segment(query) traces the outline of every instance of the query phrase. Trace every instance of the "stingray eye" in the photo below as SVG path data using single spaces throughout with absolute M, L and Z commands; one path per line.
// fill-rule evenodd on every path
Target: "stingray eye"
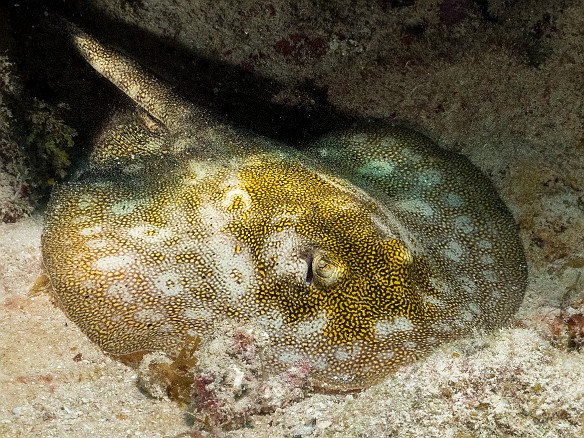
M 329 286 L 334 284 L 340 279 L 341 275 L 341 268 L 334 263 L 326 256 L 322 254 L 316 254 L 312 262 L 312 270 L 314 279 L 320 283 L 324 285 Z

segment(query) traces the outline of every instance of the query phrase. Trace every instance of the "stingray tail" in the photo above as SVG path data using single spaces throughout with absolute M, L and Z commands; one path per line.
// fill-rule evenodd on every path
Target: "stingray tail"
M 186 119 L 203 121 L 208 118 L 207 114 L 178 95 L 171 86 L 160 79 L 133 60 L 118 51 L 108 47 L 70 23 L 67 23 L 67 29 L 74 44 L 80 53 L 93 68 L 116 86 L 149 114 L 160 122 L 172 133 L 180 130 Z

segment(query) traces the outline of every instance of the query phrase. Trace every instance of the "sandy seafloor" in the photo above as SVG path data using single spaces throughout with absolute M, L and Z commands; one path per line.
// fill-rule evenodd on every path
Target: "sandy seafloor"
M 412 124 L 444 145 L 466 155 L 490 177 L 518 221 L 529 264 L 529 283 L 522 306 L 507 328 L 451 343 L 371 388 L 354 395 L 314 395 L 270 414 L 251 416 L 245 428 L 224 432 L 224 436 L 259 437 L 295 436 L 584 437 L 584 275 L 584 1 L 441 1 L 328 2 L 326 7 L 307 0 L 290 5 L 282 1 L 98 1 L 47 2 L 61 14 L 132 53 L 140 50 L 139 35 L 152 35 L 154 42 L 137 55 L 144 63 L 156 41 L 181 48 L 167 51 L 160 62 L 180 52 L 182 63 L 192 53 L 201 58 L 215 60 L 248 77 L 260 77 L 270 85 L 261 95 L 271 105 L 301 110 L 300 124 L 327 119 L 331 113 L 360 117 L 383 117 Z M 43 210 L 40 206 L 30 218 L 29 192 L 5 190 L 28 177 L 9 161 L 23 151 L 16 151 L 3 155 L 0 207 L 19 205 L 0 227 L 0 437 L 49 437 L 171 437 L 189 431 L 197 437 L 184 410 L 171 401 L 152 399 L 138 389 L 135 371 L 103 355 L 46 297 L 27 294 L 41 270 L 40 244 Z M 43 62 L 56 70 L 82 61 L 27 51 L 46 37 L 25 14 L 44 10 L 37 5 L 13 2 L 0 8 L 9 57 L 29 94 L 55 105 L 64 101 L 87 118 L 72 89 L 101 89 L 105 83 L 94 77 L 69 85 L 42 71 Z M 224 73 L 209 95 L 238 94 L 239 79 Z M 93 133 L 85 128 L 100 122 L 69 115 L 66 121 L 78 130 L 81 141 Z M 182 79 L 198 71 L 194 61 L 175 75 Z M 99 102 L 95 90 L 88 104 L 112 109 L 116 102 Z M 256 87 L 240 92 L 252 101 Z M 2 112 L 1 116 L 18 119 L 18 112 Z M 212 74 L 206 71 L 205 84 L 213 83 Z M 37 86 L 48 77 L 47 89 Z M 309 134 L 323 130 L 311 125 Z M 10 110 L 10 99 L 0 103 Z

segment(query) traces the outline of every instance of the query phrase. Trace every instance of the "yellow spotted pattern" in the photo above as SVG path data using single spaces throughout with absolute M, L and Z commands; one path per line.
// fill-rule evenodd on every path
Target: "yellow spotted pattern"
M 103 350 L 118 357 L 159 350 L 176 355 L 187 338 L 212 336 L 217 322 L 227 319 L 262 332 L 270 341 L 265 353 L 266 373 L 276 373 L 303 362 L 309 364 L 311 381 L 323 390 L 352 391 L 372 384 L 399 366 L 432 351 L 435 346 L 478 329 L 492 329 L 505 323 L 521 303 L 526 281 L 525 259 L 513 219 L 486 178 L 465 158 L 446 152 L 416 132 L 384 125 L 368 125 L 326 137 L 307 147 L 305 154 L 229 126 L 175 95 L 171 88 L 122 55 L 74 29 L 72 38 L 88 62 L 137 102 L 136 114 L 116 118 L 95 144 L 89 171 L 78 179 L 55 187 L 48 208 L 42 241 L 44 262 L 57 305 Z

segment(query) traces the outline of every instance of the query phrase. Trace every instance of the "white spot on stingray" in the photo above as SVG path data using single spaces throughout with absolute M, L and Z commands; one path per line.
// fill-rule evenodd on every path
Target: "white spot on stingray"
M 482 264 L 486 265 L 490 265 L 494 264 L 494 258 L 489 254 L 483 254 L 480 256 L 480 260 Z
M 214 316 L 213 312 L 208 309 L 198 306 L 196 307 L 189 307 L 184 310 L 184 316 L 188 319 L 197 320 L 201 320 L 205 321 L 210 322 L 214 320 Z
M 272 271 L 276 275 L 282 277 L 293 275 L 299 282 L 303 282 L 308 268 L 306 260 L 300 256 L 300 250 L 303 246 L 302 238 L 296 232 L 294 228 L 285 228 L 284 230 L 274 232 L 266 236 L 263 248 L 263 256 L 269 260 L 276 260 Z
M 356 375 L 352 374 L 346 374 L 340 373 L 340 374 L 329 376 L 330 379 L 335 382 L 341 384 L 349 384 L 356 380 Z M 361 371 L 366 372 L 365 368 Z
M 496 272 L 492 270 L 484 270 L 483 273 L 483 277 L 488 281 L 492 283 L 493 283 L 497 282 L 499 278 Z
M 465 215 L 460 215 L 462 216 L 457 216 L 454 220 L 454 225 L 456 229 L 463 233 L 468 234 L 469 234 L 475 231 L 475 227 L 473 223 L 473 221 L 470 217 Z
M 471 312 L 477 315 L 480 315 L 481 313 L 481 309 L 479 305 L 476 303 L 472 302 L 468 304 L 468 307 Z
M 463 207 L 466 203 L 464 199 L 459 194 L 452 192 L 445 194 L 443 200 L 443 201 L 446 207 L 457 208 Z
M 134 313 L 134 319 L 139 322 L 144 323 L 152 323 L 162 321 L 166 317 L 163 313 L 151 308 L 146 308 L 148 309 L 143 309 L 139 310 Z
M 202 258 L 209 267 L 213 275 L 210 281 L 220 284 L 221 291 L 229 299 L 232 304 L 237 304 L 248 291 L 252 289 L 255 284 L 254 264 L 250 249 L 246 245 L 242 245 L 233 237 L 227 234 L 219 232 L 214 232 L 201 242 L 198 251 Z M 239 252 L 234 251 L 238 245 L 240 248 Z
M 404 341 L 402 345 L 404 349 L 412 351 L 417 349 L 418 345 L 415 341 L 407 340 L 409 341 Z
M 168 334 L 169 333 L 174 333 L 176 330 L 174 324 L 169 321 L 166 321 L 158 327 L 158 331 L 162 333 Z
M 166 228 L 157 227 L 152 225 L 142 225 L 133 227 L 128 230 L 128 235 L 148 243 L 156 243 L 164 241 L 173 237 L 174 233 L 170 229 Z
M 84 228 L 79 231 L 79 235 L 80 234 L 84 236 L 88 236 L 98 234 L 102 232 L 102 227 L 99 225 L 98 225 L 90 227 Z
M 127 199 L 118 202 L 112 205 L 109 210 L 113 215 L 120 216 L 128 215 L 133 213 L 137 207 L 143 204 L 145 200 L 133 199 Z
M 305 339 L 311 337 L 322 334 L 328 322 L 328 319 L 323 311 L 319 311 L 317 315 L 301 322 L 296 325 L 295 330 L 296 336 L 301 339 Z
M 430 284 L 433 288 L 439 291 L 444 292 L 449 292 L 450 290 L 450 285 L 445 282 L 442 278 L 434 276 L 430 276 L 429 278 Z
M 455 319 L 453 323 L 458 329 L 463 329 L 469 326 L 468 322 L 470 320 L 466 320 L 465 316 L 468 317 L 468 312 L 461 312 L 461 318 L 459 319 Z
M 133 296 L 126 286 L 123 284 L 115 283 L 111 284 L 107 290 L 107 294 L 119 299 L 123 302 L 127 303 L 131 303 L 133 300 Z
M 192 185 L 196 184 L 207 176 L 215 172 L 218 168 L 217 164 L 212 164 L 208 162 L 204 162 L 196 160 L 191 160 L 188 164 L 190 172 L 189 177 L 191 177 L 183 182 L 188 185 Z
M 453 327 L 445 322 L 439 322 L 435 324 L 434 323 L 433 327 L 436 331 L 444 333 L 448 333 L 452 332 L 453 328 Z
M 377 355 L 378 359 L 385 362 L 385 361 L 389 361 L 393 359 L 395 355 L 395 352 L 392 350 L 384 350 L 377 353 Z
M 157 289 L 165 295 L 165 296 L 170 297 L 175 296 L 179 294 L 183 291 L 183 287 L 180 282 L 181 279 L 180 276 L 175 273 L 171 272 L 166 272 L 161 274 L 154 279 L 154 283 Z
M 187 335 L 193 337 L 197 337 L 201 335 L 201 332 L 195 329 L 190 329 L 186 331 L 186 333 Z
M 208 202 L 205 202 L 198 207 L 198 215 L 200 218 L 200 228 L 210 234 L 221 232 L 222 229 L 230 222 L 232 218 L 230 214 Z
M 432 206 L 428 203 L 422 200 L 411 199 L 407 200 L 398 202 L 396 206 L 400 209 L 408 212 L 421 215 L 425 217 L 430 217 L 434 214 L 434 210 Z
M 88 279 L 84 279 L 86 280 L 81 280 L 79 284 L 81 288 L 90 290 L 95 289 L 97 285 L 95 281 L 96 280 Z
M 273 217 L 270 221 L 270 225 L 275 226 L 276 226 L 280 225 L 283 221 L 287 221 L 293 225 L 297 224 L 297 219 L 298 221 L 299 215 L 297 214 L 278 214 Z
M 398 149 L 401 150 L 403 146 L 403 144 L 397 143 L 400 141 L 394 136 L 386 136 L 381 138 L 379 144 L 380 142 L 381 149 L 392 150 Z
M 360 175 L 372 177 L 377 178 L 383 178 L 388 176 L 395 171 L 395 164 L 389 161 L 385 160 L 372 160 L 374 159 L 368 161 L 363 165 L 358 168 L 357 171 Z
M 477 287 L 475 281 L 466 276 L 459 276 L 458 279 L 462 289 L 466 292 L 470 294 L 474 294 L 477 289 Z
M 305 356 L 299 352 L 295 351 L 286 350 L 278 354 L 278 360 L 283 363 L 289 365 L 295 364 L 301 361 L 305 360 Z
M 376 336 L 385 337 L 397 332 L 409 331 L 413 329 L 413 325 L 409 319 L 402 316 L 400 316 L 390 320 L 388 319 L 377 321 L 374 327 L 375 332 Z
M 84 210 L 92 207 L 93 206 L 94 198 L 90 195 L 88 194 L 84 194 L 79 197 L 77 204 L 77 207 L 82 210 Z
M 105 239 L 93 239 L 85 242 L 85 246 L 90 249 L 100 249 L 104 248 L 108 246 L 108 241 Z
M 345 347 L 338 347 L 335 351 L 334 355 L 336 360 L 341 361 L 345 361 L 351 356 Z
M 489 240 L 483 239 L 478 242 L 478 247 L 483 250 L 487 250 L 492 248 L 492 244 Z
M 442 250 L 442 254 L 447 258 L 455 262 L 459 262 L 464 254 L 464 250 L 461 245 L 459 241 L 451 240 L 446 247 Z
M 309 364 L 314 368 L 321 371 L 326 369 L 328 365 L 328 364 L 327 360 L 323 357 L 317 356 L 319 357 L 314 356 L 316 357 L 311 357 L 309 360 Z
M 424 297 L 424 301 L 435 306 L 439 308 L 443 306 L 444 306 L 445 303 L 443 301 L 436 297 L 432 295 L 425 295 Z
M 257 322 L 263 327 L 266 332 L 273 333 L 278 333 L 282 328 L 284 321 L 281 313 L 276 310 L 272 310 L 270 313 L 263 315 L 257 316 Z
M 355 358 L 361 353 L 361 349 L 360 345 L 356 344 L 353 344 L 352 347 L 352 351 L 351 355 L 354 359 Z
M 461 311 L 460 315 L 463 320 L 469 322 L 474 320 L 474 316 L 470 311 L 466 310 L 462 311 Z
M 230 208 L 239 198 L 240 205 L 238 208 L 239 211 L 244 211 L 249 209 L 251 205 L 251 199 L 248 192 L 238 187 L 230 190 L 224 195 L 221 205 L 226 209 Z
M 322 157 L 323 157 L 335 159 L 343 158 L 342 153 L 340 150 L 335 148 L 330 148 L 322 147 L 317 150 L 317 151 L 321 158 Z
M 108 272 L 113 271 L 119 270 L 125 268 L 134 261 L 134 257 L 127 255 L 119 255 L 121 256 L 110 255 L 97 259 L 93 264 L 94 268 L 99 270 Z
M 93 218 L 87 215 L 81 214 L 70 218 L 70 224 L 75 225 L 84 224 L 93 220 Z
M 127 174 L 130 174 L 139 172 L 143 170 L 144 169 L 144 165 L 142 163 L 138 162 L 134 162 L 130 164 L 129 164 L 123 168 L 123 172 Z
M 422 185 L 427 186 L 427 187 L 436 185 L 441 183 L 442 179 L 442 173 L 434 169 L 427 169 L 423 171 L 418 175 L 418 182 Z
M 419 163 L 423 159 L 421 155 L 415 152 L 408 148 L 404 148 L 400 150 L 401 155 L 413 163 Z
M 127 81 L 126 83 L 126 87 L 127 93 L 132 99 L 136 101 L 139 93 L 140 93 L 140 89 L 139 84 L 133 81 Z M 100 68 L 107 71 L 107 63 L 104 58 L 104 60 L 102 61 L 95 61 L 97 65 L 104 66 Z

